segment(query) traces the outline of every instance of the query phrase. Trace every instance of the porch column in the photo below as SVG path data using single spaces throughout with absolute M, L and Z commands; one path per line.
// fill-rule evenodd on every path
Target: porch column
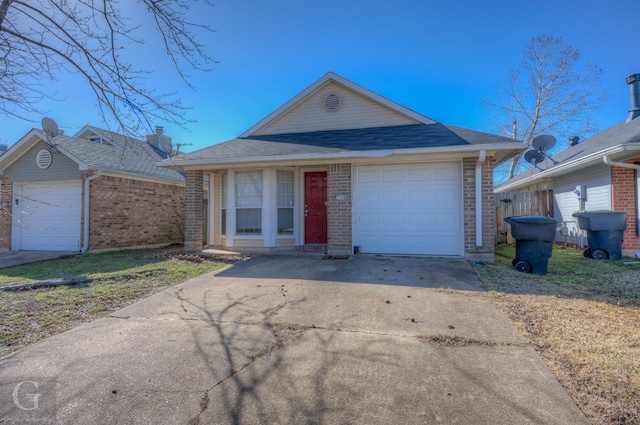
M 185 237 L 184 248 L 186 252 L 200 252 L 203 248 L 203 171 L 186 171 L 186 197 L 185 204 L 186 208 L 185 217 Z

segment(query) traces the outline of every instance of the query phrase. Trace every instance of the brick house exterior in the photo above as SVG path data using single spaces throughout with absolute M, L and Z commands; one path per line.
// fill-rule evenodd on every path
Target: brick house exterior
M 626 222 L 627 226 L 624 232 L 622 248 L 627 251 L 634 252 L 640 252 L 640 239 L 638 236 L 638 202 L 637 198 L 638 194 L 637 181 L 639 172 L 629 168 L 611 167 L 611 196 L 612 210 L 619 211 L 627 211 Z M 629 164 L 640 164 L 640 156 L 638 156 L 622 162 Z
M 626 256 L 640 256 L 640 235 L 638 210 L 640 205 L 640 105 L 635 104 L 638 100 L 634 93 L 640 93 L 640 74 L 635 74 L 626 78 L 631 90 L 631 108 L 626 120 L 593 136 L 572 145 L 558 153 L 554 153 L 552 159 L 546 159 L 497 187 L 495 192 L 509 192 L 547 190 L 553 190 L 553 217 L 559 221 L 559 231 L 556 235 L 556 241 L 584 247 L 588 244 L 587 232 L 580 227 L 573 214 L 588 211 L 626 211 L 626 229 L 623 235 L 622 254 Z
M 129 138 L 87 125 L 74 137 L 59 135 L 54 138 L 55 150 L 43 143 L 47 139 L 41 131 L 33 129 L 0 157 L 0 250 L 98 251 L 134 247 L 149 247 L 183 242 L 185 235 L 185 179 L 180 173 L 158 167 L 157 163 L 168 155 L 157 147 L 170 148 L 172 142 L 159 131 L 146 142 Z M 202 179 L 200 183 L 200 205 L 203 206 Z
M 330 255 L 351 255 L 356 248 L 362 253 L 462 256 L 492 261 L 494 252 L 495 212 L 493 204 L 493 168 L 522 149 L 519 143 L 511 139 L 439 123 L 392 102 L 337 75 L 329 73 L 296 96 L 236 139 L 165 161 L 160 165 L 187 173 L 186 222 L 186 250 L 197 250 L 204 245 L 198 219 L 203 213 L 196 184 L 208 175 L 212 204 L 210 209 L 208 239 L 212 246 L 239 251 L 294 249 L 316 251 L 320 249 Z M 326 187 L 317 187 L 321 175 L 326 175 Z
M 9 250 L 11 247 L 11 234 L 12 216 L 13 194 L 13 187 L 10 178 L 0 178 L 0 250 Z
M 174 185 L 108 176 L 103 176 L 91 182 L 90 242 L 92 250 L 112 249 L 117 248 L 160 245 L 172 243 L 183 243 L 184 237 L 185 190 L 184 185 Z

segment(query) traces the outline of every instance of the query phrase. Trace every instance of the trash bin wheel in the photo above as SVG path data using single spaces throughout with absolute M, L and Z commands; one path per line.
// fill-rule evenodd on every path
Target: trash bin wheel
M 592 254 L 590 248 L 586 248 L 583 252 L 584 257 L 589 258 L 591 258 Z
M 607 260 L 609 257 L 608 253 L 606 251 L 598 249 L 599 250 L 594 250 L 592 254 L 592 258 L 598 260 Z
M 531 265 L 527 262 L 522 260 L 516 262 L 515 267 L 517 271 L 525 273 L 531 273 L 532 269 Z
M 517 262 L 519 261 L 515 258 L 512 260 L 512 266 L 515 267 Z

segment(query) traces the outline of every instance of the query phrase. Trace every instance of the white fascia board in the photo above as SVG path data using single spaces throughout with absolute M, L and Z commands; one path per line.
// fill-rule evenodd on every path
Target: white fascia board
M 240 135 L 238 138 L 248 137 L 267 125 L 302 101 L 316 91 L 331 81 L 334 81 L 361 95 L 379 103 L 401 114 L 425 124 L 434 124 L 436 121 L 415 112 L 346 79 L 332 72 L 329 72 L 295 96 L 287 102 Z
M 633 151 L 640 150 L 640 147 L 631 147 L 620 145 L 603 150 L 570 162 L 559 164 L 540 172 L 512 183 L 506 183 L 495 188 L 494 193 L 504 192 L 530 185 L 538 180 L 549 177 L 553 177 L 561 174 L 565 174 L 575 169 L 579 169 L 585 167 L 594 163 L 598 163 L 602 162 L 602 157 L 609 155 L 614 155 L 626 151 Z
M 139 174 L 126 172 L 110 171 L 100 168 L 94 167 L 88 170 L 93 171 L 97 171 L 102 170 L 102 176 L 108 176 L 149 182 L 156 183 L 179 186 L 185 186 L 185 181 L 180 181 L 168 179 L 164 179 L 159 177 L 147 176 Z
M 488 144 L 486 145 L 469 145 L 447 146 L 432 148 L 392 149 L 364 151 L 349 151 L 326 154 L 312 154 L 277 156 L 266 156 L 239 158 L 231 158 L 219 160 L 192 160 L 176 162 L 174 164 L 160 163 L 159 166 L 178 170 L 193 170 L 212 167 L 229 166 L 265 164 L 278 165 L 285 163 L 298 165 L 311 162 L 322 163 L 329 161 L 337 161 L 362 158 L 384 158 L 394 156 L 403 156 L 427 154 L 458 154 L 476 156 L 479 151 L 485 150 L 489 157 L 499 150 L 514 150 L 513 144 Z
M 33 128 L 7 150 L 0 158 L 0 175 L 3 175 L 4 170 L 6 169 L 42 139 L 37 129 Z

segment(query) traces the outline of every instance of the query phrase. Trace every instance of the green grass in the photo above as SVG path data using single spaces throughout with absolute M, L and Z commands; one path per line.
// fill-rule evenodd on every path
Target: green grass
M 549 262 L 547 275 L 522 274 L 512 267 L 512 260 L 515 256 L 515 247 L 499 246 L 496 250 L 495 264 L 476 265 L 475 269 L 490 297 L 510 318 L 539 354 L 582 411 L 593 423 L 640 424 L 640 333 L 637 326 L 640 321 L 640 264 L 624 264 L 625 260 L 615 261 L 599 261 L 584 257 L 581 251 L 555 246 Z
M 129 250 L 76 256 L 4 269 L 0 269 L 0 286 L 42 280 L 48 280 L 81 275 L 93 279 L 91 283 L 72 286 L 64 286 L 18 291 L 0 291 L 0 356 L 51 335 L 65 331 L 82 322 L 106 315 L 136 300 L 168 287 L 217 269 L 236 259 L 219 258 L 215 260 L 182 256 L 175 252 L 156 250 Z
M 476 267 L 476 271 L 483 280 L 487 291 L 517 293 L 534 293 L 542 295 L 553 295 L 586 298 L 621 304 L 640 306 L 640 264 L 626 265 L 624 261 L 596 260 L 584 257 L 581 251 L 555 246 L 548 264 L 548 270 L 547 275 L 526 274 L 517 272 L 512 266 L 512 261 L 515 256 L 515 247 L 504 245 L 496 247 L 496 262 L 482 267 Z

